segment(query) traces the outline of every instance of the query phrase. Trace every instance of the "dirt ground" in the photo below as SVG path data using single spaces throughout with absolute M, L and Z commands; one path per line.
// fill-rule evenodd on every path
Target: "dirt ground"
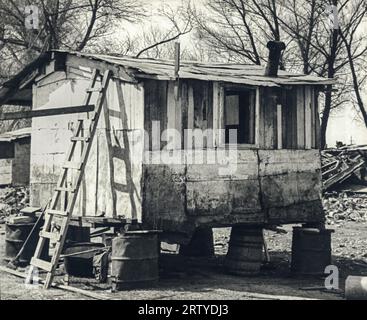
M 340 292 L 326 292 L 319 289 L 311 290 L 304 290 L 310 287 L 324 287 L 324 278 L 305 278 L 292 276 L 289 269 L 292 229 L 291 225 L 286 227 L 288 234 L 277 234 L 273 232 L 267 232 L 267 237 L 272 264 L 263 269 L 261 276 L 251 277 L 238 277 L 226 274 L 222 266 L 226 252 L 230 229 L 215 229 L 216 257 L 211 259 L 191 259 L 175 255 L 163 255 L 161 261 L 161 278 L 158 286 L 150 289 L 112 293 L 108 285 L 101 285 L 92 280 L 71 278 L 71 285 L 97 293 L 107 299 L 116 300 L 169 300 L 173 299 L 202 300 L 240 300 L 263 299 L 276 299 L 266 296 L 253 295 L 250 293 L 317 299 L 343 299 L 344 281 L 348 275 L 367 275 L 367 223 L 345 222 L 344 223 L 330 226 L 337 231 L 333 234 L 333 263 L 340 269 Z M 84 296 L 67 292 L 57 289 L 46 291 L 36 288 L 29 289 L 25 287 L 24 280 L 0 271 L 0 298 L 6 300 L 18 299 L 29 300 L 56 300 L 89 299 Z M 3 260 L 5 243 L 5 226 L 0 224 L 0 253 L 1 265 L 7 265 Z

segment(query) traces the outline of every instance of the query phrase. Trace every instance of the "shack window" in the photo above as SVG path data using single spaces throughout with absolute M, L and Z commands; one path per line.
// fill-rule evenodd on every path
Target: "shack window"
M 14 143 L 4 142 L 0 142 L 0 159 L 13 159 L 15 156 L 15 152 Z
M 255 144 L 255 101 L 256 91 L 247 89 L 245 90 L 241 90 L 226 90 L 225 97 L 225 117 L 224 121 L 226 134 L 226 141 L 227 145 L 230 141 L 229 140 L 230 130 L 237 130 L 237 144 Z

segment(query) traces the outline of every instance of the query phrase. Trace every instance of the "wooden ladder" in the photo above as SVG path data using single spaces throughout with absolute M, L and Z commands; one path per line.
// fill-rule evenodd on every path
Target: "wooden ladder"
M 112 71 L 106 71 L 102 77 L 101 86 L 96 89 L 96 83 L 101 75 L 99 70 L 94 70 L 92 76 L 90 88 L 88 89 L 84 104 L 88 106 L 95 91 L 99 93 L 95 109 L 92 116 L 88 134 L 84 138 L 83 133 L 84 120 L 79 120 L 75 134 L 71 139 L 71 144 L 67 154 L 66 161 L 64 165 L 52 199 L 48 208 L 45 212 L 45 221 L 42 229 L 39 235 L 39 240 L 31 264 L 27 279 L 27 283 L 31 283 L 34 273 L 36 267 L 47 272 L 44 288 L 49 289 L 52 283 L 66 239 L 69 225 L 77 199 L 79 191 L 85 171 L 87 161 L 91 150 L 94 137 L 97 131 L 98 121 L 103 110 L 108 86 L 112 76 Z M 53 241 L 55 246 L 50 262 L 41 259 L 43 249 L 47 240 Z M 82 143 L 82 150 L 81 161 L 78 163 L 72 163 L 78 142 Z M 77 171 L 73 186 L 67 186 L 68 171 L 72 169 Z M 64 194 L 67 201 L 62 210 L 57 210 L 62 193 Z M 53 218 L 61 220 L 59 231 L 55 231 L 53 227 Z

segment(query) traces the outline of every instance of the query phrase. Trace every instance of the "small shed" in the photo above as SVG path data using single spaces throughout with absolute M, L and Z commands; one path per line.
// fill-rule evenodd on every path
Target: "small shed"
M 0 186 L 29 186 L 30 170 L 30 156 L 31 134 L 31 127 L 5 133 L 0 135 Z
M 299 223 L 318 223 L 324 221 L 321 197 L 321 165 L 319 147 L 320 133 L 318 96 L 320 91 L 335 80 L 281 71 L 271 57 L 268 69 L 254 65 L 174 61 L 57 51 L 45 54 L 0 88 L 0 103 L 19 103 L 31 105 L 29 114 L 33 115 L 30 178 L 32 206 L 44 206 L 51 196 L 62 168 L 66 151 L 78 120 L 84 119 L 87 131 L 90 113 L 81 108 L 94 69 L 113 71 L 113 80 L 108 89 L 104 119 L 109 118 L 108 127 L 101 120 L 73 217 L 83 220 L 109 219 L 123 223 L 135 221 L 150 229 L 163 229 L 165 238 L 186 243 L 197 227 L 224 227 L 238 225 L 269 225 Z M 59 111 L 67 106 L 67 112 Z

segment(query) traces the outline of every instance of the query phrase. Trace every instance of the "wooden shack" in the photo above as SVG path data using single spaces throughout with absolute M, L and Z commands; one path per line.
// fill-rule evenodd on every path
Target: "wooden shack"
M 113 80 L 109 85 L 105 109 L 88 163 L 74 216 L 82 221 L 102 221 L 138 222 L 148 229 L 163 230 L 165 239 L 185 244 L 198 227 L 224 227 L 238 225 L 271 225 L 297 223 L 316 223 L 324 221 L 321 197 L 321 166 L 319 148 L 319 92 L 333 80 L 280 71 L 275 74 L 266 74 L 264 67 L 252 65 L 167 61 L 163 60 L 55 51 L 45 54 L 4 85 L 0 91 L 0 102 L 29 104 L 32 108 L 32 132 L 30 181 L 32 206 L 44 206 L 51 196 L 62 168 L 66 151 L 78 120 L 83 119 L 87 125 L 90 114 L 81 108 L 94 69 L 113 71 Z M 236 141 L 230 140 L 232 130 L 237 130 Z M 67 106 L 67 112 L 59 111 Z M 200 134 L 206 138 L 200 142 Z
M 31 128 L 22 129 L 5 133 L 0 135 L 0 186 L 25 186 L 29 185 L 30 171 L 30 156 L 31 134 Z

